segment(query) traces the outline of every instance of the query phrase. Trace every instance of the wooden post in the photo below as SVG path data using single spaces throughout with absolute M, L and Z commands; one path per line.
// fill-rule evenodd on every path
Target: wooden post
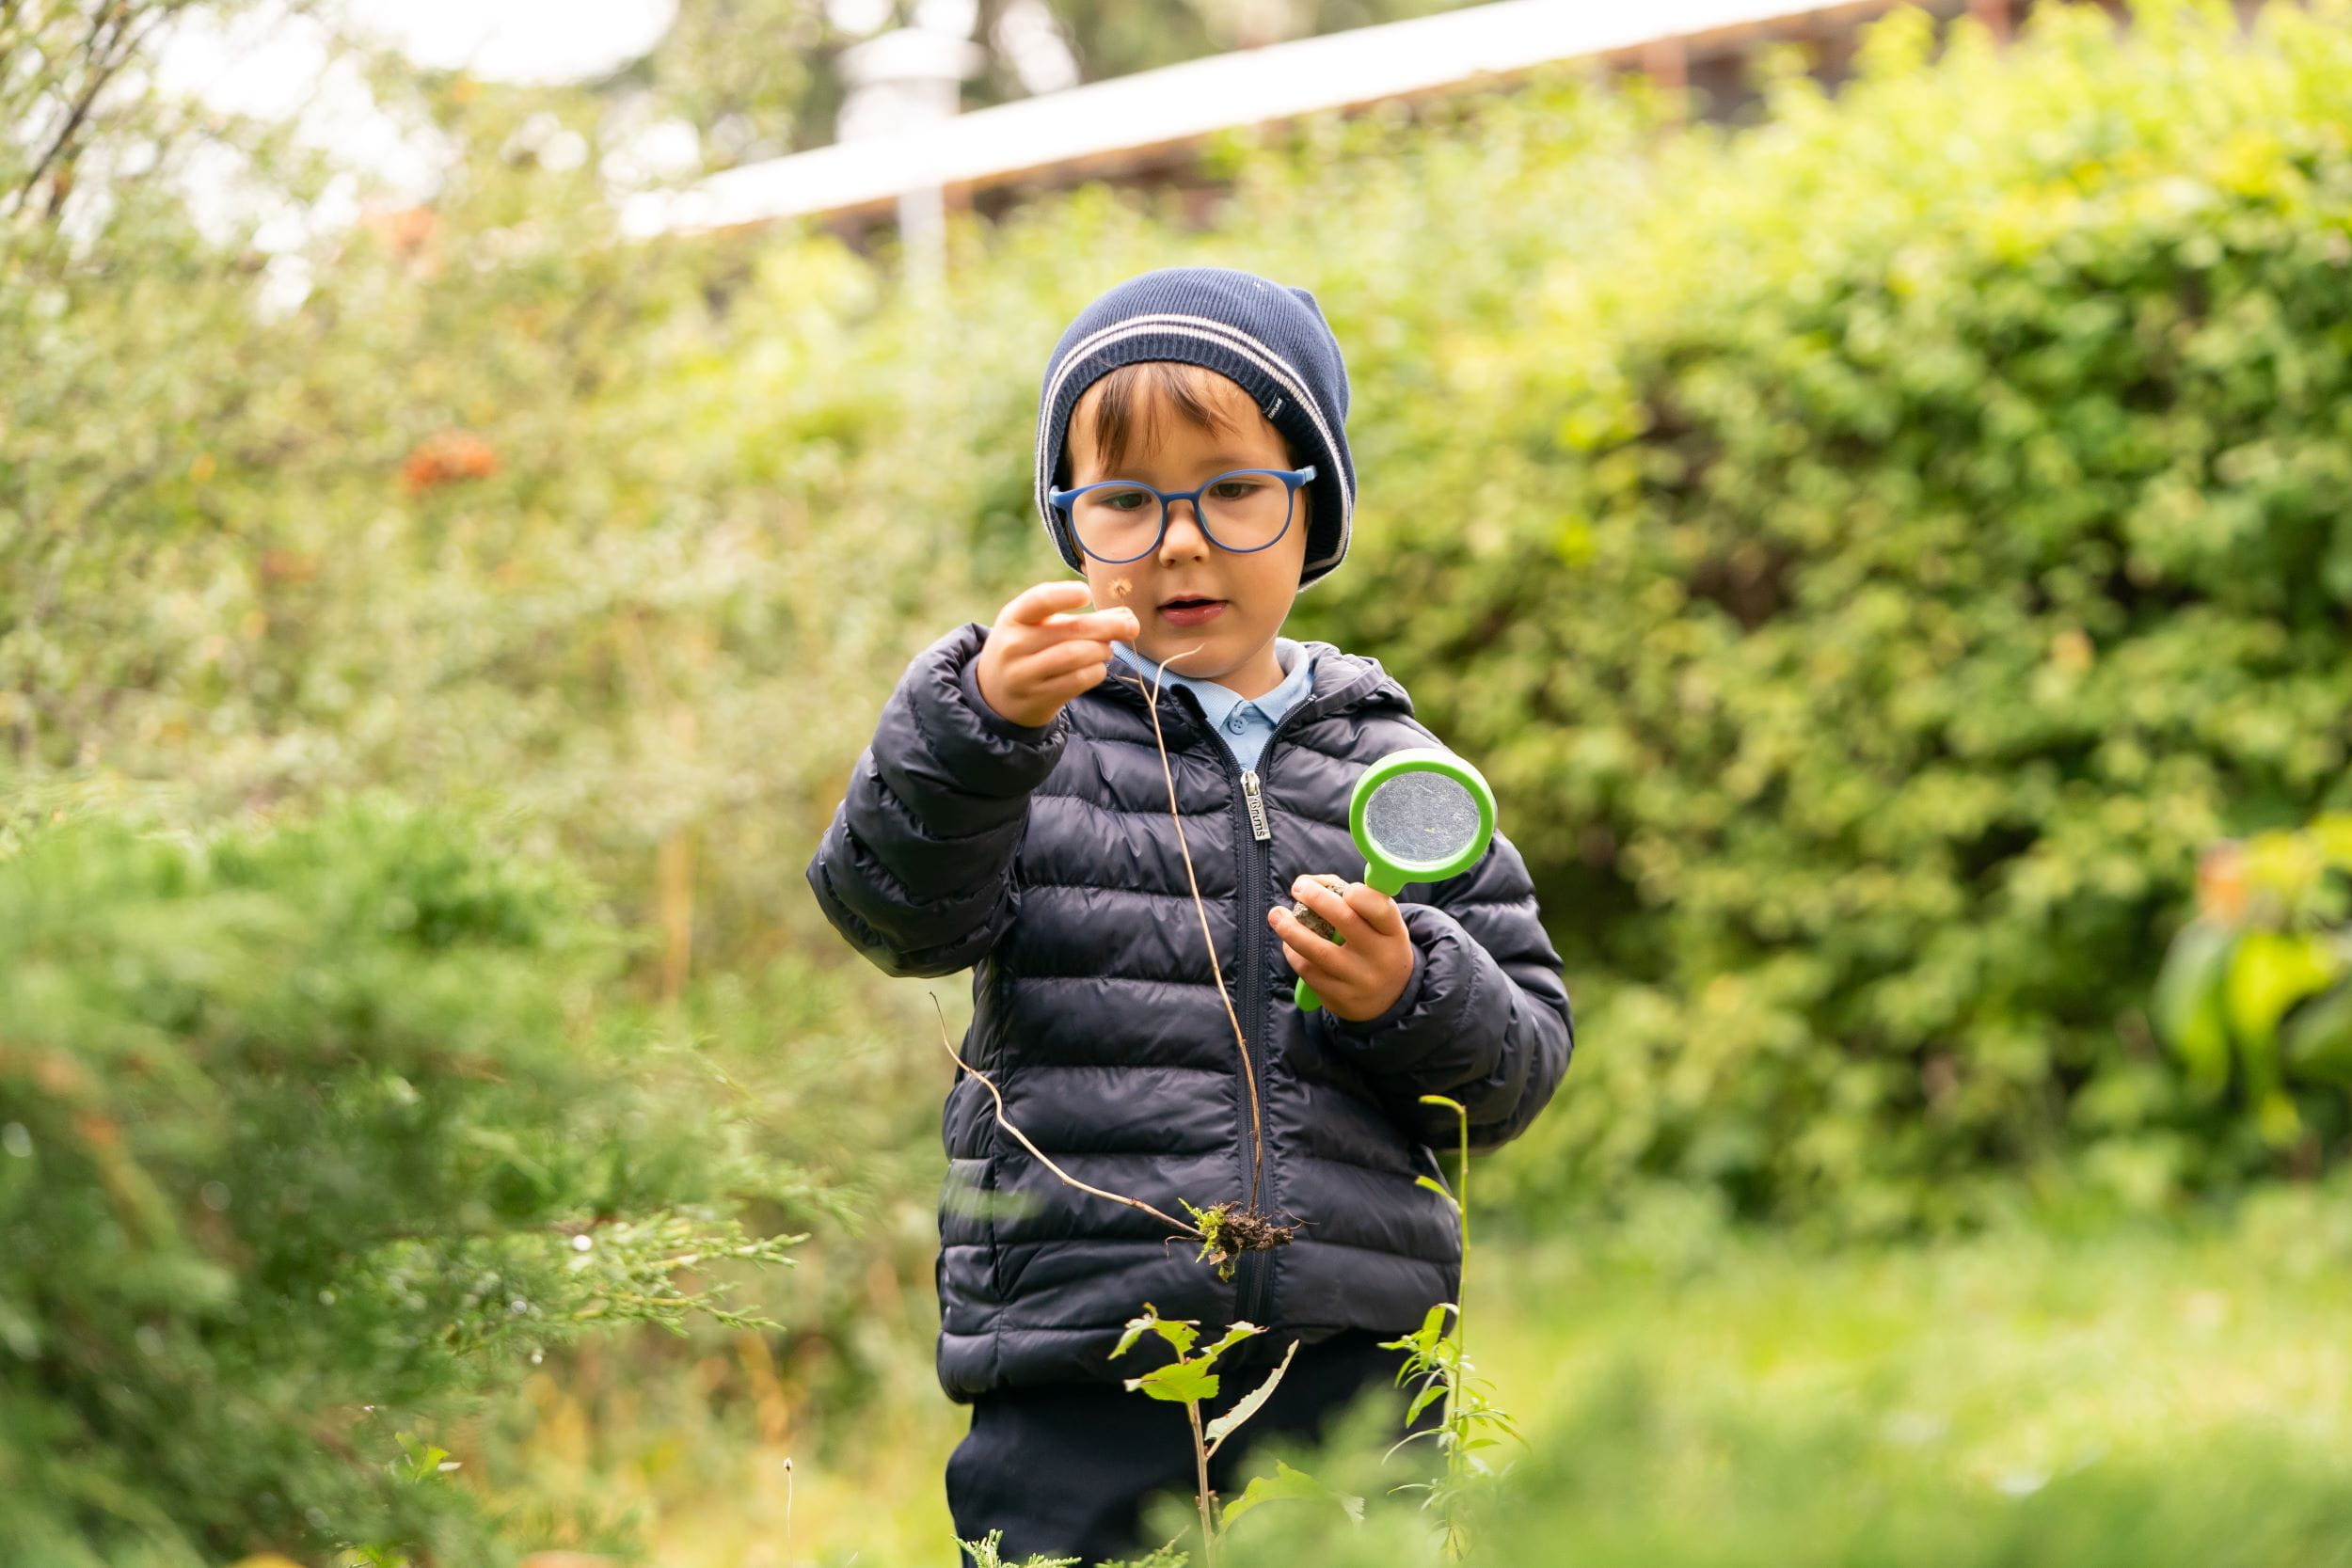
M 663 939 L 660 993 L 666 1004 L 681 998 L 691 974 L 694 915 L 694 888 L 699 822 L 691 819 L 678 824 L 659 843 L 657 871 L 657 908 Z M 674 755 L 681 762 L 692 763 L 699 752 L 699 718 L 693 703 L 701 689 L 700 679 L 693 679 L 691 691 L 676 698 L 666 718 Z M 706 627 L 689 625 L 678 638 L 686 665 L 698 676 L 712 657 L 713 641 Z
M 1657 86 L 1673 105 L 1673 119 L 1687 119 L 1690 80 L 1688 49 L 1680 38 L 1654 40 L 1641 48 L 1641 69 Z
M 633 606 L 614 617 L 614 636 L 634 709 L 660 708 L 671 756 L 680 764 L 691 764 L 699 751 L 699 718 L 694 703 L 702 689 L 701 676 L 715 652 L 715 636 L 704 626 L 689 623 L 677 630 L 684 692 L 674 691 L 647 639 L 645 624 L 652 612 Z M 670 829 L 657 843 L 654 875 L 654 916 L 662 936 L 658 984 L 660 1000 L 672 1004 L 681 998 L 691 973 L 699 820 L 691 816 Z

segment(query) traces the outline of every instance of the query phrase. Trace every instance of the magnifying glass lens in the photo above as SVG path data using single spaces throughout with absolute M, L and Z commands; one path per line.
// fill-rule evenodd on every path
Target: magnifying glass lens
M 1363 817 L 1365 834 L 1388 860 L 1406 865 L 1440 865 L 1455 857 L 1477 838 L 1482 822 L 1478 805 L 1469 789 L 1454 779 L 1435 771 L 1404 772 L 1379 784 L 1366 803 Z

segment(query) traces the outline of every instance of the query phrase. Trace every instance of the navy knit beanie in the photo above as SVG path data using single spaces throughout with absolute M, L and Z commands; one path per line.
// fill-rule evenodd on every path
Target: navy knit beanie
M 1056 547 L 1072 568 L 1083 570 L 1083 558 L 1067 521 L 1048 501 L 1073 407 L 1086 389 L 1104 373 L 1130 363 L 1155 360 L 1185 361 L 1237 382 L 1318 477 L 1311 483 L 1310 531 L 1300 586 L 1314 582 L 1337 566 L 1345 553 L 1352 522 L 1355 480 L 1344 430 L 1349 385 L 1339 347 L 1311 293 L 1241 271 L 1211 267 L 1176 267 L 1145 273 L 1117 285 L 1095 300 L 1065 329 L 1044 373 L 1036 451 L 1036 505 Z

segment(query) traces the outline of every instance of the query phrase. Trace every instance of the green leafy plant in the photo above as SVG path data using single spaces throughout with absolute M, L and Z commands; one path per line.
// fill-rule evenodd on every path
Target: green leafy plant
M 1196 1496 L 1204 1563 L 1213 1568 L 1219 1562 L 1226 1530 L 1239 1518 L 1268 1502 L 1286 1499 L 1335 1501 L 1354 1517 L 1361 1517 L 1361 1499 L 1343 1497 L 1284 1462 L 1272 1475 L 1254 1478 L 1231 1503 L 1222 1503 L 1210 1483 L 1209 1464 L 1228 1438 L 1261 1410 L 1275 1390 L 1297 1352 L 1294 1341 L 1263 1382 L 1220 1415 L 1203 1422 L 1202 1406 L 1219 1396 L 1222 1380 L 1216 1364 L 1232 1348 L 1265 1332 L 1256 1325 L 1235 1322 L 1215 1341 L 1202 1345 L 1197 1322 L 1162 1319 L 1148 1303 L 1139 1316 L 1128 1323 L 1111 1356 L 1127 1355 L 1147 1333 L 1158 1337 L 1173 1353 L 1175 1358 L 1124 1384 L 1127 1389 L 1184 1407 L 1196 1463 Z
M 970 1568 L 1075 1568 L 1082 1560 L 1076 1558 L 1033 1554 L 1017 1564 L 1007 1564 L 1001 1554 L 1002 1530 L 994 1530 L 978 1540 L 960 1542 L 960 1546 L 970 1560 Z M 1189 1554 L 1171 1543 L 1158 1547 L 1140 1558 L 1100 1562 L 1094 1568 L 1187 1568 Z
M 1434 1306 L 1417 1330 L 1383 1346 L 1406 1353 L 1396 1381 L 1410 1391 L 1406 1418 L 1410 1423 L 1435 1402 L 1442 1401 L 1440 1418 L 1436 1427 L 1407 1434 L 1397 1448 L 1425 1435 L 1435 1442 L 1445 1461 L 1444 1475 L 1427 1482 L 1410 1482 L 1399 1490 L 1425 1490 L 1423 1506 L 1436 1510 L 1441 1521 L 1443 1551 L 1457 1561 L 1469 1551 L 1467 1518 L 1477 1486 L 1498 1473 L 1484 1455 L 1504 1439 L 1519 1440 L 1513 1418 L 1494 1402 L 1492 1384 L 1479 1374 L 1466 1353 L 1466 1318 L 1458 1302 Z M 1448 1096 L 1421 1096 L 1421 1103 L 1453 1112 L 1460 1133 L 1455 1192 L 1425 1175 L 1418 1182 L 1442 1198 L 1456 1212 L 1461 1234 L 1463 1276 L 1466 1287 L 1471 1242 L 1469 1199 L 1470 1143 L 1467 1109 Z
M 1212 1567 L 1219 1561 L 1224 1528 L 1235 1518 L 1278 1497 L 1299 1496 L 1303 1476 L 1284 1464 L 1276 1478 L 1256 1480 L 1230 1505 L 1221 1504 L 1210 1482 L 1209 1463 L 1228 1437 L 1259 1411 L 1279 1385 L 1297 1349 L 1295 1342 L 1261 1385 L 1221 1415 L 1203 1421 L 1202 1405 L 1217 1398 L 1223 1380 L 1216 1366 L 1230 1350 L 1265 1332 L 1256 1325 L 1235 1322 L 1215 1341 L 1202 1345 L 1198 1321 L 1162 1319 L 1148 1302 L 1139 1315 L 1127 1323 L 1110 1357 L 1125 1357 L 1148 1334 L 1155 1336 L 1174 1354 L 1171 1360 L 1123 1384 L 1155 1401 L 1182 1404 L 1187 1420 L 1196 1465 L 1196 1497 L 1204 1561 Z M 1001 1530 L 961 1544 L 976 1568 L 998 1568 Z M 1171 1544 L 1143 1559 L 1145 1564 L 1179 1568 L 1189 1557 Z M 1022 1568 L 1054 1568 L 1078 1560 L 1031 1558 Z
M 1174 1543 L 1168 1543 L 1137 1558 L 1100 1563 L 1097 1568 L 1188 1568 L 1190 1555 Z
M 1001 1554 L 1002 1530 L 992 1530 L 978 1540 L 958 1543 L 973 1568 L 1079 1568 L 1080 1559 L 1073 1557 L 1052 1557 L 1035 1553 L 1015 1564 L 1007 1563 Z
M 2196 913 L 2175 938 L 2155 989 L 2154 1016 L 2200 1092 L 2217 1097 L 2234 1084 L 2261 1138 L 2281 1149 L 2345 1128 L 2344 1093 L 2352 1080 L 2352 816 L 2329 815 L 2299 830 L 2272 832 L 2213 847 L 2200 863 Z

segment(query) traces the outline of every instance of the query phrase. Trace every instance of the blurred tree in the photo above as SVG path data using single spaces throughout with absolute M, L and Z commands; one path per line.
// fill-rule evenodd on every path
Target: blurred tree
M 1300 602 L 1297 626 L 1382 657 L 1438 730 L 1487 768 L 1570 959 L 1586 1051 L 1560 1104 L 1496 1174 L 1531 1215 L 1659 1180 L 1710 1185 L 1746 1210 L 1877 1227 L 1963 1222 L 2010 1201 L 2021 1170 L 2155 1202 L 2277 1168 L 2277 1151 L 2211 1104 L 2153 1040 L 2144 999 L 2204 845 L 2328 805 L 2344 773 L 2343 451 L 2352 360 L 2332 323 L 2352 243 L 2352 28 L 2338 6 L 2267 8 L 2245 37 L 2191 8 L 2150 7 L 2122 37 L 2091 9 L 2057 8 L 2005 51 L 1964 26 L 1938 62 L 1915 18 L 1886 26 L 1837 101 L 1789 81 L 1757 131 L 1661 134 L 1643 106 L 1569 83 L 1228 140 L 1235 188 L 1205 232 L 1099 189 L 955 232 L 951 290 L 936 304 L 895 294 L 887 268 L 794 230 L 621 247 L 588 165 L 522 152 L 536 117 L 593 119 L 596 96 L 386 75 L 453 150 L 436 201 L 315 239 L 308 295 L 277 303 L 251 231 L 207 242 L 161 176 L 130 179 L 79 222 L 21 207 L 0 245 L 0 725 L 13 779 L 167 779 L 194 823 L 383 781 L 436 800 L 494 791 L 540 816 L 644 934 L 629 982 L 710 1031 L 774 1149 L 885 1194 L 919 1236 L 935 1046 L 904 994 L 851 969 L 808 911 L 799 872 L 891 679 L 921 644 L 1054 565 L 1029 513 L 1025 471 L 1039 360 L 1073 310 L 1120 276 L 1186 258 L 1250 266 L 1315 289 L 1349 353 L 1364 501 L 1349 569 Z M 188 128 L 299 194 L 317 173 L 232 124 Z M 889 1243 L 899 1277 L 921 1277 L 924 1246 Z
M 800 0 L 682 0 L 677 21 L 655 51 L 605 84 L 605 91 L 624 98 L 648 92 L 658 114 L 681 116 L 700 131 L 708 166 L 717 168 L 831 143 L 845 92 L 835 65 L 846 49 L 887 28 L 922 22 L 974 39 L 984 50 L 986 64 L 965 90 L 965 106 L 977 107 L 1212 54 L 1451 9 L 1467 0 L 872 0 L 866 4 Z

